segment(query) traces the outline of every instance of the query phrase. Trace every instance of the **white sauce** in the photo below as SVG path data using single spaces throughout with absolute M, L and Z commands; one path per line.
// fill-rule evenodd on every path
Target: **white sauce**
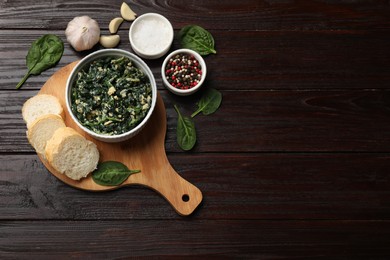
M 167 48 L 170 43 L 172 36 L 172 30 L 167 23 L 154 17 L 147 17 L 147 18 L 140 20 L 133 29 L 133 38 L 134 46 L 135 44 L 140 51 L 149 54 L 155 54 L 160 52 Z

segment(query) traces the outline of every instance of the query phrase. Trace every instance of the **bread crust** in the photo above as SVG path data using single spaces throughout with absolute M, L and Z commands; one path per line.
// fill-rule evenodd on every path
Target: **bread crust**
M 45 150 L 45 156 L 50 164 L 53 166 L 52 164 L 54 155 L 58 153 L 61 145 L 63 141 L 69 137 L 74 136 L 78 136 L 82 137 L 78 132 L 73 129 L 69 127 L 65 127 L 63 128 L 57 129 L 54 133 L 52 137 L 47 143 Z
M 65 128 L 60 128 L 55 131 L 51 139 L 47 143 L 45 151 L 45 155 L 48 162 L 54 169 L 60 173 L 64 174 L 68 177 L 74 180 L 79 180 L 87 175 L 96 168 L 99 158 L 99 152 L 96 145 L 92 142 L 88 140 L 72 128 L 68 127 L 63 127 Z M 54 157 L 59 156 L 64 158 L 67 154 L 60 154 L 63 153 L 63 146 L 75 138 L 79 139 L 79 141 L 84 143 L 86 147 L 92 149 L 93 160 L 89 161 L 90 164 L 83 170 L 81 170 L 75 174 L 75 165 L 71 166 L 67 165 L 66 169 L 59 169 L 56 164 L 58 163 L 58 157 L 57 159 Z M 91 150 L 87 151 L 91 153 Z M 73 158 L 76 160 L 79 158 Z
M 74 180 L 79 180 L 86 176 L 96 168 L 99 160 L 99 152 L 95 143 L 88 140 L 72 128 L 66 126 L 64 121 L 65 113 L 61 104 L 57 97 L 47 94 L 39 94 L 25 101 L 22 108 L 22 116 L 27 125 L 27 130 L 26 134 L 29 142 L 41 156 L 44 159 L 58 172 Z M 57 120 L 61 124 L 57 129 L 57 125 L 49 125 L 56 122 L 48 120 Z M 51 132 L 56 128 L 55 132 Z
M 35 101 L 36 102 L 41 101 L 45 99 L 47 100 L 49 99 L 55 103 L 59 109 L 59 113 L 55 113 L 60 116 L 64 119 L 65 119 L 65 113 L 61 104 L 57 97 L 47 94 L 38 94 L 30 98 L 23 104 L 22 111 L 22 117 L 26 124 L 28 129 L 30 128 L 33 121 L 38 118 L 33 119 L 29 118 L 29 110 Z M 53 113 L 49 111 L 46 114 L 53 114 Z M 42 117 L 45 113 L 41 115 Z
M 54 114 L 47 114 L 39 117 L 31 123 L 30 127 L 27 132 L 27 138 L 30 144 L 34 147 L 37 152 L 45 157 L 45 151 L 38 151 L 37 146 L 39 144 L 34 143 L 33 136 L 40 133 L 36 131 L 42 131 L 42 129 L 38 129 L 38 126 L 45 123 L 46 121 L 50 120 L 54 120 L 59 122 L 59 123 L 63 126 L 59 128 L 66 127 L 65 123 L 62 117 L 58 115 Z

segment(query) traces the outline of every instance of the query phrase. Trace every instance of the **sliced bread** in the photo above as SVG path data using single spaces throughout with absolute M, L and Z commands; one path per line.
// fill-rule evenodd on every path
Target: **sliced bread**
M 74 180 L 79 180 L 87 176 L 91 172 L 96 169 L 99 158 L 99 151 L 94 143 L 86 139 L 72 128 L 66 127 L 64 128 L 60 128 L 55 131 L 52 137 L 47 143 L 45 150 L 46 157 L 51 166 L 56 170 Z
M 22 108 L 22 114 L 23 118 L 27 125 L 28 130 L 30 127 L 32 122 L 33 122 L 39 117 L 43 115 L 50 114 L 55 114 L 60 116 L 64 118 L 64 112 L 62 107 L 58 99 L 54 96 L 46 94 L 39 94 L 32 97 L 25 102 Z
M 37 153 L 45 157 L 45 149 L 47 141 L 50 140 L 54 133 L 58 128 L 66 127 L 66 126 L 62 117 L 58 115 L 52 114 L 48 114 L 37 118 L 36 120 L 31 123 L 29 128 L 27 132 L 27 137 L 29 142 L 33 146 Z

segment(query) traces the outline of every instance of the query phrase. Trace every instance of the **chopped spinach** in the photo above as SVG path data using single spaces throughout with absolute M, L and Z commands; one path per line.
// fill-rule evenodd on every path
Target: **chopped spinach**
M 152 90 L 150 80 L 147 75 L 133 64 L 129 58 L 123 56 L 118 58 L 108 57 L 98 59 L 94 61 L 78 73 L 77 77 L 71 91 L 71 108 L 73 113 L 82 125 L 96 133 L 108 135 L 117 135 L 128 131 L 136 127 L 146 116 L 150 108 L 152 100 Z

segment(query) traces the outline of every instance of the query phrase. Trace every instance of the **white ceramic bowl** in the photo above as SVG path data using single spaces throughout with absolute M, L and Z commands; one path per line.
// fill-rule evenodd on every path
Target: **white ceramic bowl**
M 201 55 L 194 51 L 189 49 L 179 49 L 175 51 L 174 51 L 168 55 L 167 56 L 164 61 L 161 68 L 161 74 L 164 85 L 173 93 L 182 96 L 184 96 L 192 94 L 199 90 L 202 85 L 204 82 L 206 77 L 207 71 L 206 63 L 205 62 Z M 175 87 L 170 84 L 166 78 L 166 66 L 170 59 L 180 53 L 184 53 L 188 55 L 193 55 L 197 61 L 198 61 L 201 66 L 201 69 L 202 73 L 201 78 L 198 84 L 195 86 L 188 89 L 182 89 Z
M 150 69 L 142 59 L 131 53 L 123 50 L 117 49 L 104 49 L 92 53 L 87 56 L 80 61 L 73 69 L 67 81 L 66 86 L 66 90 L 65 94 L 66 100 L 66 107 L 71 117 L 81 129 L 94 138 L 101 141 L 111 143 L 124 141 L 131 138 L 141 131 L 142 128 L 144 127 L 151 116 L 155 107 L 157 98 L 157 89 L 155 79 Z M 108 135 L 100 134 L 96 133 L 89 129 L 83 126 L 78 120 L 73 113 L 71 109 L 71 89 L 75 80 L 77 77 L 77 73 L 94 60 L 107 56 L 112 57 L 120 57 L 124 56 L 130 59 L 132 62 L 134 64 L 148 76 L 152 89 L 152 99 L 150 108 L 145 117 L 136 127 L 129 131 L 118 135 Z
M 138 17 L 133 21 L 129 30 L 129 38 L 131 46 L 135 53 L 141 57 L 147 59 L 156 59 L 161 57 L 166 54 L 170 47 L 173 41 L 174 35 L 174 31 L 172 26 L 168 19 L 161 15 L 156 13 L 147 13 Z

